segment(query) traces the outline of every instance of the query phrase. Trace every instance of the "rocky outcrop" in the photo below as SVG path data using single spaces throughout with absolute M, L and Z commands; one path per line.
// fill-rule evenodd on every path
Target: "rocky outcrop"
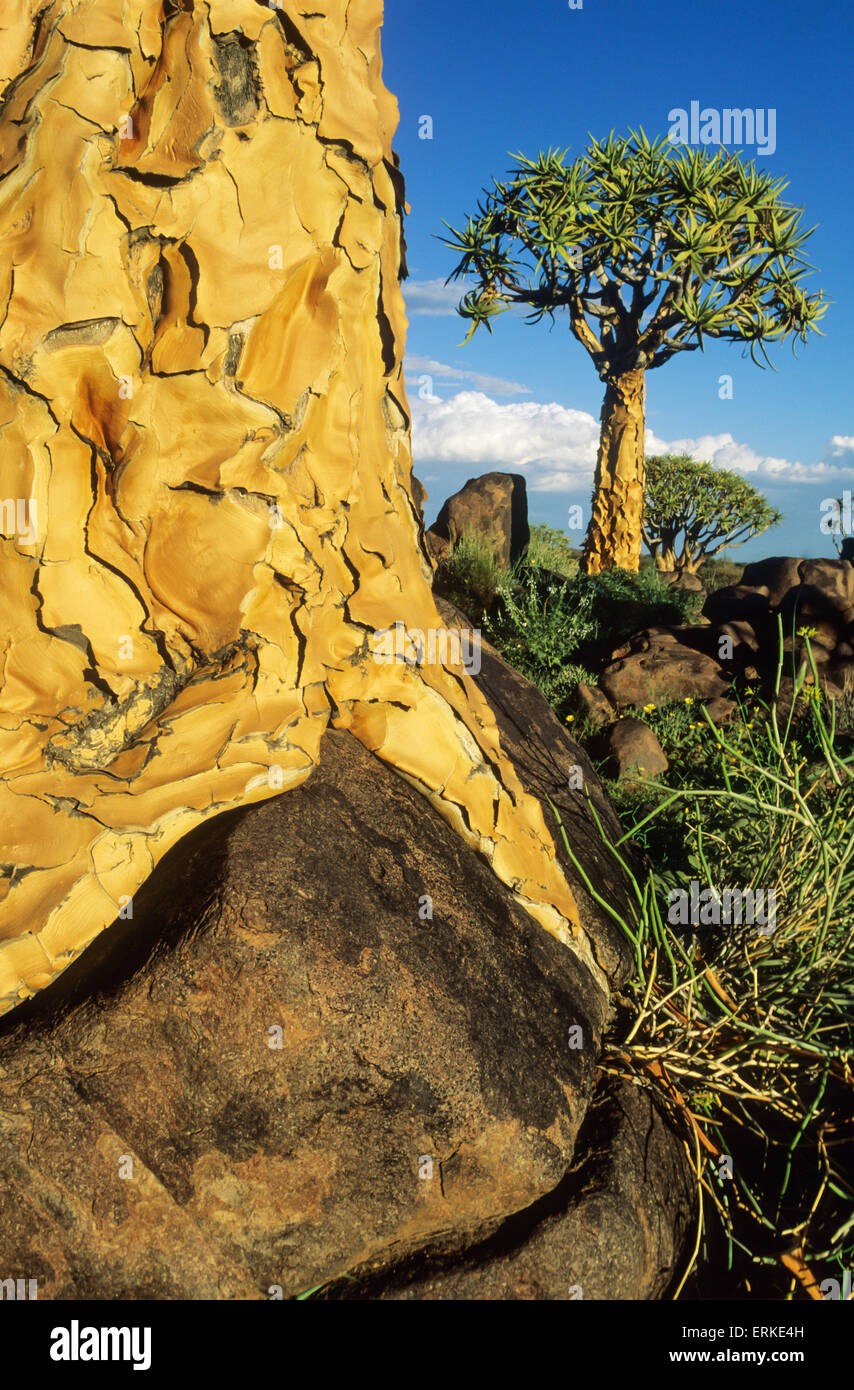
M 463 535 L 474 534 L 484 539 L 504 567 L 509 567 L 524 553 L 529 541 L 526 486 L 524 476 L 494 472 L 468 480 L 460 490 L 445 501 L 436 520 L 427 532 L 427 542 L 432 554 L 438 558 Z
M 227 813 L 197 828 L 166 855 L 135 899 L 133 921 L 118 922 L 51 986 L 0 1023 L 0 1275 L 38 1277 L 40 1298 L 287 1298 L 321 1284 L 366 1297 L 571 1298 L 648 1298 L 660 1295 L 678 1258 L 694 1198 L 682 1146 L 643 1093 L 595 1083 L 597 1055 L 611 1005 L 586 966 L 535 922 L 483 861 L 415 790 L 344 731 L 327 734 L 313 778 L 284 796 Z M 588 793 L 612 836 L 619 826 L 587 761 L 538 693 L 486 647 L 479 680 L 528 793 L 557 807 L 588 878 L 607 901 L 625 910 L 628 889 L 587 808 Z M 582 922 L 613 988 L 625 978 L 630 959 L 626 941 L 570 869 Z M 417 1261 L 441 1266 L 443 1282 L 411 1283 Z M 466 620 L 444 605 L 448 625 Z
M 735 705 L 723 696 L 734 681 L 763 682 L 768 694 L 777 669 L 781 624 L 786 669 L 781 682 L 781 708 L 790 708 L 794 683 L 791 662 L 811 680 L 807 642 L 824 695 L 839 701 L 854 694 L 854 566 L 846 560 L 810 560 L 793 557 L 775 557 L 746 566 L 740 584 L 709 593 L 703 608 L 705 625 L 650 628 L 631 637 L 604 666 L 595 697 L 587 690 L 579 695 L 579 706 L 596 718 L 592 702 L 603 696 L 616 707 L 660 705 L 688 698 L 707 705 L 712 722 L 723 723 L 733 716 Z
M 790 705 L 793 682 L 791 662 L 802 669 L 808 664 L 807 641 L 821 687 L 828 696 L 840 701 L 854 691 L 854 566 L 847 560 L 802 559 L 789 557 L 776 557 L 746 567 L 740 585 L 718 591 L 708 597 L 704 610 L 719 632 L 731 635 L 753 666 L 755 675 L 769 677 L 776 669 L 781 632 L 787 668 L 780 686 L 783 706 Z

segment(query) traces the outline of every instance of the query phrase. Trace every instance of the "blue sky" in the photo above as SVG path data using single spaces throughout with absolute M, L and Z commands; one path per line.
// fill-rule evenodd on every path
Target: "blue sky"
M 844 0 L 808 6 L 788 0 L 751 0 L 696 6 L 675 0 L 586 0 L 575 10 L 564 0 L 534 0 L 525 7 L 505 0 L 386 0 L 383 45 L 385 83 L 399 101 L 401 120 L 395 139 L 412 211 L 406 225 L 410 277 L 403 286 L 408 312 L 407 385 L 413 416 L 416 471 L 428 489 L 427 520 L 467 478 L 497 468 L 527 476 L 531 519 L 566 529 L 570 504 L 589 509 L 602 388 L 593 365 L 560 317 L 531 326 L 510 312 L 462 348 L 467 326 L 452 308 L 468 282 L 442 289 L 455 255 L 434 236 L 462 223 L 494 176 L 503 177 L 518 149 L 530 156 L 552 145 L 580 154 L 588 138 L 642 126 L 650 134 L 666 135 L 674 108 L 746 108 L 776 111 L 776 150 L 764 155 L 744 146 L 760 167 L 790 182 L 784 198 L 805 208 L 804 227 L 819 225 L 809 243 L 809 259 L 819 269 L 807 281 L 832 301 L 817 335 L 793 353 L 787 344 L 769 350 L 776 372 L 756 367 L 736 344 L 712 343 L 705 352 L 683 353 L 647 375 L 648 452 L 685 450 L 745 474 L 785 515 L 785 523 L 732 554 L 743 559 L 774 553 L 833 556 L 832 539 L 819 531 L 820 501 L 854 486 L 854 392 L 851 384 L 854 335 L 852 44 L 854 21 Z M 720 375 L 732 376 L 732 399 L 719 399 Z M 432 139 L 419 138 L 425 114 L 433 119 Z

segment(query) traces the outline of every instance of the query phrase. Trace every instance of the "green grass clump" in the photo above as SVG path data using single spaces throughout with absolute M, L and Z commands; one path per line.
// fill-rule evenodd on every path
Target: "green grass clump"
M 706 591 L 710 593 L 722 588 L 740 584 L 745 566 L 744 564 L 722 559 L 711 558 L 701 564 L 698 571 L 698 577 L 704 585 Z
M 480 621 L 493 604 L 499 589 L 510 580 L 510 572 L 504 567 L 487 539 L 480 534 L 472 532 L 464 534 L 457 539 L 449 551 L 438 563 L 434 579 L 434 591 L 454 603 L 475 621 Z
M 835 706 L 819 693 L 814 663 L 794 675 L 798 697 L 788 718 L 779 717 L 776 702 L 784 662 L 782 628 L 776 688 L 768 702 L 742 700 L 735 724 L 719 730 L 693 706 L 672 713 L 646 712 L 674 761 L 669 772 L 621 806 L 626 834 L 609 848 L 626 870 L 634 896 L 634 915 L 626 921 L 587 884 L 604 909 L 618 921 L 633 947 L 636 969 L 624 1001 L 631 1023 L 609 1045 L 604 1068 L 656 1088 L 683 1129 L 697 1177 L 700 1216 L 694 1255 L 675 1295 L 699 1258 L 692 1289 L 701 1296 L 791 1296 L 854 1267 L 854 752 L 837 728 Z M 707 888 L 774 889 L 777 927 L 765 936 L 754 925 L 680 926 L 668 922 L 669 893 L 694 879 Z M 585 876 L 558 821 L 568 856 Z
M 594 592 L 575 581 L 565 582 L 550 572 L 523 562 L 499 589 L 496 616 L 485 619 L 489 636 L 506 660 L 535 684 L 559 711 L 580 681 L 592 681 L 596 678 L 577 657 L 577 653 L 597 635 L 598 627 L 593 611 Z
M 529 565 L 549 570 L 566 578 L 573 578 L 578 572 L 579 560 L 581 551 L 573 546 L 569 537 L 563 531 L 542 524 L 530 527 L 530 538 L 526 559 Z

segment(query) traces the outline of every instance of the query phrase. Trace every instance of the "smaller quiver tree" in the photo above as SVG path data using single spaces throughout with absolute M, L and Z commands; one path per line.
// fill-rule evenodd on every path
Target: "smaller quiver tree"
M 732 471 L 715 469 L 710 462 L 696 460 L 687 455 L 665 455 L 647 458 L 643 539 L 659 570 L 695 574 L 703 562 L 723 549 L 741 545 L 782 520 L 782 515 L 745 479 Z

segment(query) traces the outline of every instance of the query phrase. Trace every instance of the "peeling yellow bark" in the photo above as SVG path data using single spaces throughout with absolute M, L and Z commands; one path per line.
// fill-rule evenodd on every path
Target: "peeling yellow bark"
M 0 661 L 0 1012 L 45 986 L 117 917 L 166 851 L 205 818 L 300 784 L 316 764 L 325 727 L 347 728 L 415 784 L 486 859 L 540 923 L 580 955 L 603 984 L 537 802 L 525 795 L 500 748 L 493 714 L 453 656 L 419 664 L 376 661 L 377 634 L 402 621 L 408 629 L 441 629 L 412 493 L 409 415 L 402 370 L 406 324 L 401 288 L 403 191 L 391 145 L 398 107 L 381 80 L 379 0 L 326 0 L 321 13 L 238 0 L 30 0 L 0 26 L 0 580 L 6 612 Z
M 581 568 L 590 575 L 615 567 L 637 572 L 641 553 L 645 471 L 645 381 L 643 369 L 635 369 L 607 382 L 601 418 L 602 424 L 594 483 L 591 521 L 587 532 Z

